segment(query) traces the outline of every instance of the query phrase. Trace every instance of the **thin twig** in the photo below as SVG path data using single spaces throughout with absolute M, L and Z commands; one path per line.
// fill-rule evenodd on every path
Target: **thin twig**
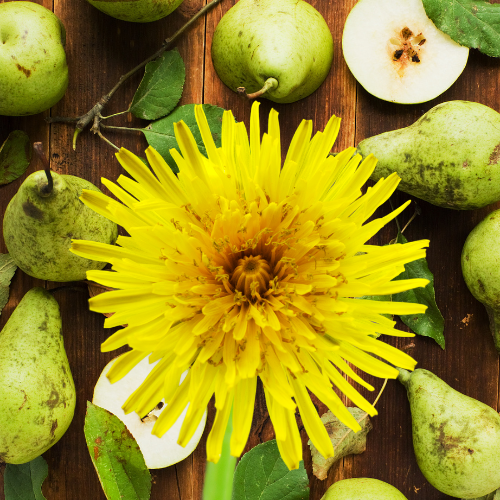
M 105 129 L 116 130 L 128 131 L 139 132 L 143 132 L 144 130 L 140 128 L 128 127 L 124 127 L 116 126 L 104 125 L 101 121 L 100 127 Z
M 118 147 L 110 141 L 102 134 L 100 130 L 97 130 L 97 135 L 107 143 L 115 149 L 119 151 L 121 149 Z
M 100 98 L 98 102 L 88 112 L 81 116 L 77 117 L 46 117 L 47 123 L 71 123 L 76 122 L 76 129 L 73 138 L 73 149 L 75 149 L 77 136 L 93 121 L 92 130 L 103 138 L 99 133 L 100 123 L 103 117 L 101 113 L 111 98 L 124 82 L 149 63 L 163 54 L 166 50 L 170 49 L 180 36 L 196 22 L 196 20 L 222 1 L 223 0 L 213 0 L 203 7 L 169 38 L 164 40 L 160 49 L 122 76 L 111 90 Z

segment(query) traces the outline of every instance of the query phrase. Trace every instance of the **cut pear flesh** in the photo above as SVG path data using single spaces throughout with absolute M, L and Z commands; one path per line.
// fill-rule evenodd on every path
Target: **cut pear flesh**
M 183 421 L 187 411 L 187 407 L 169 430 L 160 438 L 150 433 L 154 424 L 160 414 L 166 407 L 162 401 L 145 417 L 141 419 L 137 413 L 133 412 L 127 414 L 123 411 L 122 406 L 128 398 L 141 384 L 157 363 L 150 363 L 146 357 L 127 373 L 124 377 L 112 384 L 108 379 L 107 374 L 114 363 L 119 358 L 115 358 L 106 365 L 100 376 L 94 389 L 93 402 L 96 405 L 106 409 L 115 415 L 124 423 L 135 439 L 144 457 L 147 469 L 157 469 L 166 467 L 182 461 L 193 452 L 201 438 L 206 424 L 206 410 L 193 436 L 185 447 L 180 446 L 177 442 Z
M 467 61 L 469 49 L 458 44 L 436 27 L 426 14 L 421 0 L 360 0 L 351 11 L 347 18 L 344 28 L 342 42 L 344 58 L 349 68 L 356 79 L 368 92 L 381 99 L 398 103 L 408 104 L 426 102 L 438 96 L 450 87 L 463 71 Z

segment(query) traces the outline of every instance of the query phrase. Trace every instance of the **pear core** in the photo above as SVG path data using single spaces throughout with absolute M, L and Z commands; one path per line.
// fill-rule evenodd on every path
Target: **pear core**
M 135 412 L 125 414 L 122 406 L 131 394 L 139 387 L 158 362 L 150 364 L 147 358 L 143 359 L 122 378 L 112 384 L 107 377 L 108 372 L 119 357 L 114 359 L 105 366 L 94 388 L 93 403 L 111 412 L 121 420 L 132 434 L 143 454 L 146 465 L 149 469 L 157 469 L 167 467 L 183 460 L 193 452 L 201 438 L 205 428 L 207 413 L 206 410 L 193 436 L 184 448 L 177 443 L 187 409 L 187 406 L 172 427 L 160 438 L 150 433 L 161 412 L 166 408 L 164 401 L 159 402 L 155 408 L 142 418 Z
M 381 99 L 397 103 L 408 104 L 426 102 L 438 96 L 450 87 L 460 75 L 465 67 L 468 57 L 469 49 L 454 42 L 449 36 L 438 30 L 426 14 L 421 0 L 360 0 L 351 11 L 344 26 L 342 45 L 345 60 L 354 77 L 368 92 Z

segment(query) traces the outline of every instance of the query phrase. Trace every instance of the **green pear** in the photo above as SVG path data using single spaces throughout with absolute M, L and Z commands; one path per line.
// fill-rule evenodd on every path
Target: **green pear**
M 75 388 L 61 334 L 61 320 L 58 304 L 51 294 L 42 288 L 33 288 L 25 294 L 0 333 L 0 461 L 16 464 L 28 462 L 39 456 L 56 443 L 66 431 L 73 419 L 76 397 Z
M 72 281 L 85 279 L 87 270 L 102 269 L 107 263 L 92 261 L 76 255 L 69 251 L 72 238 L 81 239 L 113 244 L 117 237 L 117 228 L 116 224 L 90 209 L 79 198 L 83 189 L 99 191 L 92 183 L 78 177 L 50 172 L 53 183 L 52 189 L 46 171 L 41 170 L 29 175 L 8 205 L 4 216 L 3 227 L 4 239 L 9 253 L 18 267 L 31 276 L 44 280 L 59 281 Z
M 500 415 L 490 407 L 453 389 L 430 371 L 418 369 L 411 373 L 399 368 L 400 373 L 398 379 L 406 388 L 411 410 L 413 439 L 414 450 L 418 466 L 429 483 L 444 494 L 464 499 L 472 499 L 486 495 L 500 487 Z
M 463 276 L 467 286 L 474 297 L 485 305 L 490 321 L 490 328 L 493 335 L 496 349 L 500 354 L 500 232 L 500 210 L 496 210 L 490 214 L 471 231 L 466 240 L 462 251 L 461 262 Z
M 56 15 L 41 5 L 26 1 L 8 1 L 0 4 L 0 115 L 19 116 L 39 113 L 51 107 L 62 98 L 68 85 L 68 70 L 64 48 L 65 42 L 65 29 Z
M 322 500 L 408 500 L 398 489 L 387 483 L 376 479 L 368 478 L 354 478 L 339 481 L 335 483 L 330 487 L 322 498 Z
M 364 157 L 372 153 L 379 161 L 371 178 L 376 181 L 396 171 L 401 178 L 399 189 L 441 207 L 456 209 L 476 209 L 498 201 L 500 197 L 500 115 L 497 111 L 476 102 L 460 101 L 450 101 L 435 106 L 414 123 L 408 127 L 384 133 L 361 141 L 357 148 Z
M 89 3 L 101 11 L 117 19 L 126 21 L 142 23 L 156 21 L 166 16 L 175 10 L 181 4 L 183 0 L 95 0 L 88 0 Z
M 239 0 L 222 18 L 215 31 L 212 44 L 212 58 L 215 70 L 223 82 L 234 91 L 243 88 L 253 97 L 260 95 L 277 103 L 287 103 L 296 101 L 307 96 L 316 90 L 325 79 L 330 69 L 333 56 L 333 39 L 329 28 L 321 14 L 304 0 Z

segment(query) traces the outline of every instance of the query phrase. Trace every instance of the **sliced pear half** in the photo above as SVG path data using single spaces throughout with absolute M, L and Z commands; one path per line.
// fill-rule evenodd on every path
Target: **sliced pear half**
M 465 67 L 468 57 L 469 49 L 458 44 L 436 27 L 426 14 L 421 0 L 360 0 L 349 13 L 344 28 L 342 42 L 344 58 L 349 68 L 356 79 L 368 92 L 381 99 L 398 103 L 407 104 L 426 102 L 441 94 L 451 86 L 460 75 Z
M 192 438 L 185 447 L 180 446 L 177 442 L 182 424 L 187 411 L 187 407 L 169 430 L 160 438 L 150 433 L 154 424 L 160 414 L 166 407 L 163 400 L 143 418 L 134 412 L 127 414 L 123 411 L 122 406 L 128 398 L 141 384 L 154 367 L 157 362 L 150 364 L 147 358 L 143 359 L 121 379 L 112 384 L 106 375 L 119 356 L 107 364 L 103 370 L 94 388 L 93 403 L 108 410 L 116 416 L 124 423 L 135 439 L 144 456 L 146 466 L 150 469 L 164 468 L 179 462 L 187 457 L 193 452 L 201 438 L 206 424 L 206 410 Z

